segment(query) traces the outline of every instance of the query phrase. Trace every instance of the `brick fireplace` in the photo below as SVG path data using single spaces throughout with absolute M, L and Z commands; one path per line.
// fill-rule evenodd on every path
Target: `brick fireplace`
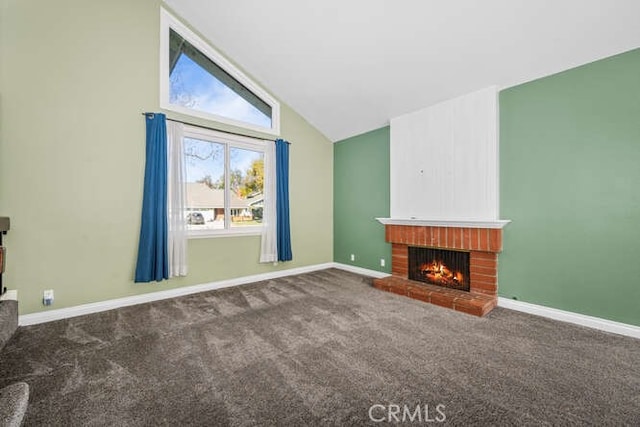
M 498 287 L 497 272 L 498 255 L 502 249 L 502 228 L 508 221 L 476 223 L 453 222 L 449 224 L 425 225 L 431 223 L 426 221 L 406 221 L 411 224 L 400 224 L 380 219 L 385 225 L 386 241 L 392 244 L 391 276 L 374 280 L 374 286 L 379 289 L 402 295 L 477 316 L 483 316 L 497 306 L 497 291 Z M 409 247 L 444 249 L 469 252 L 469 286 L 467 291 L 409 280 Z

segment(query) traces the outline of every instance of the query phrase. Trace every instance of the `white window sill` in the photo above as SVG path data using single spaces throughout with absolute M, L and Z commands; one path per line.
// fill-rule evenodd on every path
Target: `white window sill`
M 250 236 L 261 235 L 262 231 L 262 227 L 248 227 L 239 227 L 230 229 L 218 230 L 192 230 L 188 231 L 188 238 L 192 239 L 217 238 L 222 237 L 245 236 Z

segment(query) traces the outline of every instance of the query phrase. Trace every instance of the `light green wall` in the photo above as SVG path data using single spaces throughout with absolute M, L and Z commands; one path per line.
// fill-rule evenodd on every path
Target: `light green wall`
M 389 153 L 390 131 L 389 127 L 386 127 L 338 142 L 334 147 L 334 258 L 336 262 L 390 273 L 391 248 L 385 241 L 384 226 L 375 220 L 375 217 L 389 217 Z M 380 258 L 387 260 L 384 268 L 380 266 Z M 355 254 L 355 262 L 350 260 L 350 254 Z
M 10 215 L 13 227 L 5 239 L 9 252 L 5 285 L 18 290 L 21 314 L 45 310 L 41 303 L 43 289 L 55 289 L 53 309 L 201 283 L 332 261 L 333 147 L 327 139 L 287 106 L 282 105 L 282 137 L 292 142 L 290 164 L 291 227 L 294 261 L 276 266 L 258 264 L 259 236 L 189 240 L 189 277 L 150 284 L 133 284 L 139 230 L 144 164 L 144 122 L 141 111 L 157 111 L 159 104 L 158 55 L 160 2 L 155 0 L 92 2 L 80 0 L 51 1 L 6 1 L 1 29 L 0 112 L 0 215 Z
M 640 49 L 633 51 L 502 91 L 500 97 L 501 208 L 503 217 L 514 221 L 505 228 L 503 253 L 500 258 L 499 292 L 502 296 L 640 326 L 640 263 L 638 259 L 640 252 Z

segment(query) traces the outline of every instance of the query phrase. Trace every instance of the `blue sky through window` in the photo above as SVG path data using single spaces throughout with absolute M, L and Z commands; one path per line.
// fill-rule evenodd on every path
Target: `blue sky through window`
M 177 62 L 170 76 L 170 103 L 192 109 L 267 128 L 271 128 L 271 118 L 260 111 L 184 54 L 181 53 Z
M 192 183 L 201 180 L 209 175 L 214 183 L 220 180 L 224 181 L 224 145 L 222 144 L 190 138 L 184 138 L 187 182 Z M 247 171 L 255 160 L 263 158 L 263 153 L 255 151 L 233 147 L 230 147 L 230 170 L 240 170 L 244 177 Z

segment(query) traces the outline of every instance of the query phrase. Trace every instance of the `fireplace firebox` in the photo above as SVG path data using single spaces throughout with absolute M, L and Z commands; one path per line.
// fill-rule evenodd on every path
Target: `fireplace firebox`
M 391 270 L 392 275 L 372 281 L 375 288 L 477 316 L 483 316 L 497 306 L 497 273 L 498 255 L 502 250 L 502 228 L 505 222 L 490 223 L 485 227 L 475 223 L 465 227 L 463 223 L 439 224 L 432 224 L 428 221 L 408 220 L 409 224 L 404 224 L 402 219 L 390 224 L 386 219 L 380 219 L 385 225 L 385 240 L 391 244 L 392 254 Z M 443 257 L 443 250 L 449 250 L 454 253 Z M 431 284 L 430 278 L 437 279 L 435 285 Z M 416 250 L 411 248 L 417 248 L 417 252 L 425 251 L 418 257 Z
M 470 291 L 470 256 L 469 252 L 421 247 L 416 247 L 408 246 L 408 279 L 415 280 L 457 290 Z

